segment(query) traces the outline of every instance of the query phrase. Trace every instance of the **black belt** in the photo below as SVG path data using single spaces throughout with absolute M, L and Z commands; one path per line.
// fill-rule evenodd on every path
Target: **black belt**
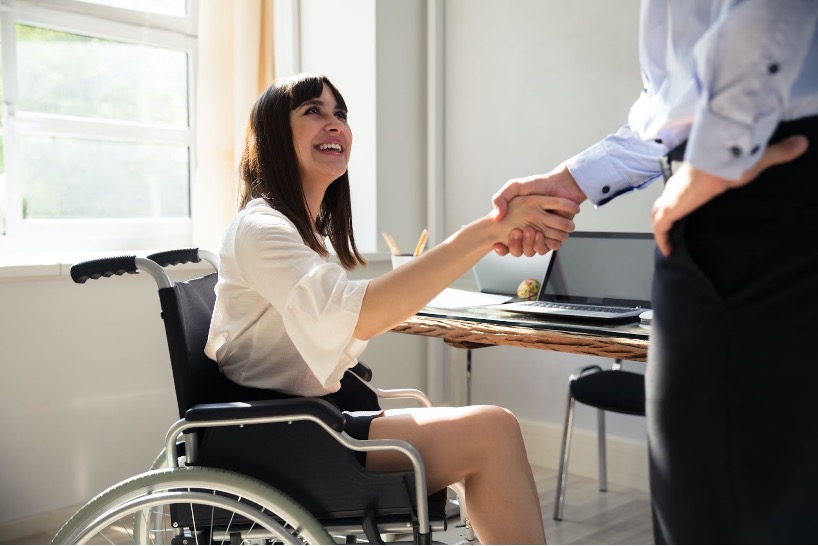
M 671 176 L 677 171 L 684 158 L 687 142 L 686 140 L 673 149 L 660 159 L 660 163 L 661 169 L 665 183 L 666 183 Z
M 808 117 L 782 122 L 777 127 L 770 139 L 769 144 L 774 143 L 796 134 L 804 134 L 809 138 L 812 144 L 803 157 L 805 161 L 809 155 L 813 158 L 808 160 L 814 164 L 815 159 L 815 154 L 818 153 L 818 148 L 815 144 L 818 131 L 818 115 L 813 115 Z M 676 172 L 683 161 L 687 143 L 686 140 L 673 149 L 660 159 L 661 170 L 664 177 L 665 183 Z

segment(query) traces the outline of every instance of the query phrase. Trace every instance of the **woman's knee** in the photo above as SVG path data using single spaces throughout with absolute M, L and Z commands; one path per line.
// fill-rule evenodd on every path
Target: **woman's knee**
M 484 436 L 493 440 L 503 440 L 513 446 L 523 441 L 519 422 L 516 416 L 510 411 L 503 407 L 490 405 L 484 406 L 476 406 L 479 422 L 479 426 Z

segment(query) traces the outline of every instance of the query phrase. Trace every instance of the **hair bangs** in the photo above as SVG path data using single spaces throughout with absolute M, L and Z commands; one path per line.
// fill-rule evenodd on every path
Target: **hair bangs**
M 343 97 L 338 90 L 330 81 L 327 77 L 319 74 L 306 74 L 298 77 L 288 82 L 290 102 L 290 110 L 295 109 L 306 101 L 319 98 L 323 91 L 324 85 L 328 86 L 334 97 L 339 108 L 345 111 L 347 110 L 347 106 Z

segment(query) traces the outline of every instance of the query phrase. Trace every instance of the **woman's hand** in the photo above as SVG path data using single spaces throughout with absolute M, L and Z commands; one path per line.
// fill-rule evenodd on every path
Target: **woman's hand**
M 566 240 L 575 227 L 574 223 L 571 219 L 579 210 L 579 206 L 573 200 L 560 197 L 536 195 L 514 197 L 505 208 L 505 213 L 500 219 L 496 213 L 493 218 L 502 227 L 497 243 L 502 245 L 516 239 L 522 242 L 522 251 L 529 250 L 529 255 L 536 253 L 543 254 L 554 247 L 558 248 L 560 244 Z

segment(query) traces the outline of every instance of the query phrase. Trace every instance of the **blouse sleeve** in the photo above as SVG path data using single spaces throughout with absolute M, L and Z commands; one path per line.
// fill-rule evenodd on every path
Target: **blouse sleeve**
M 292 223 L 273 209 L 259 208 L 248 214 L 237 231 L 235 241 L 236 257 L 240 272 L 249 287 L 261 294 L 281 316 L 288 336 L 301 356 L 324 387 L 336 382 L 344 370 L 354 365 L 368 343 L 352 337 L 369 280 L 356 281 L 348 279 L 346 272 L 340 265 L 328 262 L 304 244 L 300 235 Z

